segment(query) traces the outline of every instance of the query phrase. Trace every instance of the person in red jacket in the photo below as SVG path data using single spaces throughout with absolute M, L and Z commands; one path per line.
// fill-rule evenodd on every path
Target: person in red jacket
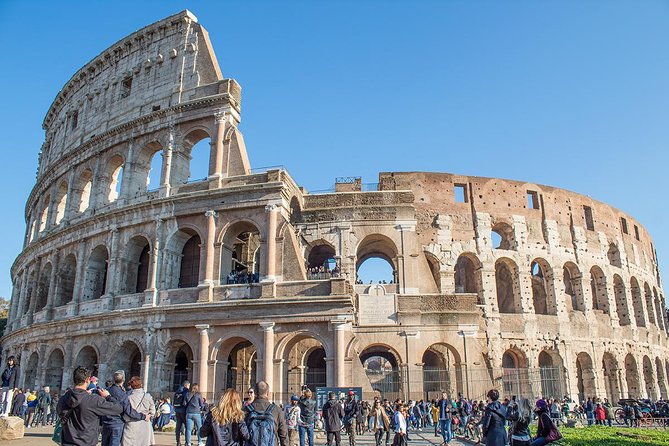
M 595 411 L 595 415 L 596 425 L 603 425 L 606 418 L 606 411 L 604 407 L 603 407 L 601 403 L 597 403 L 596 406 Z

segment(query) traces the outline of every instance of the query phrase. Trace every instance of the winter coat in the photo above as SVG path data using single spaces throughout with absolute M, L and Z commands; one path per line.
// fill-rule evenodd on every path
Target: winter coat
M 246 423 L 242 421 L 238 423 L 234 422 L 221 425 L 213 420 L 211 412 L 209 412 L 206 417 L 204 422 L 200 430 L 200 436 L 207 438 L 206 442 L 206 446 L 224 445 L 231 446 L 241 446 L 250 440 L 250 434 Z
M 59 400 L 57 409 L 59 417 L 67 417 L 62 430 L 63 441 L 62 446 L 93 446 L 97 444 L 99 429 L 99 416 L 120 416 L 124 407 L 110 396 L 105 399 L 97 395 L 90 395 L 85 389 L 74 388 L 63 395 Z
M 326 432 L 334 432 L 341 431 L 342 427 L 342 423 L 341 420 L 344 416 L 344 410 L 340 402 L 335 399 L 333 400 L 329 400 L 323 405 L 322 412 L 322 416 L 324 424 L 324 428 Z
M 483 434 L 485 438 L 485 442 L 486 446 L 506 446 L 506 432 L 504 424 L 506 417 L 506 409 L 499 401 L 495 401 L 486 407 L 484 417 L 482 422 Z

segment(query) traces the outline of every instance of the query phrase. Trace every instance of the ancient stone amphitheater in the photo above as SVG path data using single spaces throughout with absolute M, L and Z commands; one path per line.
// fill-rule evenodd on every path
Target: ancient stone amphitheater
M 441 389 L 477 397 L 493 385 L 506 394 L 585 397 L 667 397 L 669 367 L 665 302 L 651 236 L 632 216 L 585 196 L 548 186 L 508 180 L 422 172 L 380 173 L 377 185 L 362 184 L 359 178 L 339 179 L 331 191 L 308 193 L 282 168 L 251 170 L 240 129 L 241 85 L 222 76 L 206 30 L 186 10 L 141 29 L 111 46 L 78 71 L 57 95 L 44 120 L 45 140 L 40 154 L 37 180 L 27 202 L 25 247 L 12 266 L 13 291 L 8 329 L 2 340 L 3 352 L 21 357 L 20 385 L 68 387 L 74 365 L 87 365 L 105 380 L 117 368 L 143 377 L 152 393 L 170 392 L 185 378 L 198 383 L 209 397 L 230 386 L 242 389 L 261 378 L 269 382 L 276 398 L 282 401 L 302 386 L 361 386 L 366 396 L 432 397 Z M 361 263 L 382 258 L 392 271 L 385 283 L 361 284 L 356 275 Z M 209 176 L 199 180 L 191 174 L 191 150 L 209 140 Z

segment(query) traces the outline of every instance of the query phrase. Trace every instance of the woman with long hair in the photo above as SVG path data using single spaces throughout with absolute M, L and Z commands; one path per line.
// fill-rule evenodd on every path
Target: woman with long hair
M 244 420 L 245 415 L 242 409 L 242 402 L 239 394 L 234 388 L 228 388 L 220 398 L 217 405 L 213 407 L 206 417 L 203 425 L 200 430 L 200 435 L 207 438 L 206 442 L 206 446 L 226 445 L 231 446 L 241 446 L 251 438 L 246 424 Z
M 531 442 L 530 431 L 529 426 L 532 420 L 532 409 L 530 401 L 525 398 L 519 398 L 517 409 L 512 411 L 509 415 L 508 419 L 513 423 L 510 431 L 511 439 L 511 446 L 529 446 Z

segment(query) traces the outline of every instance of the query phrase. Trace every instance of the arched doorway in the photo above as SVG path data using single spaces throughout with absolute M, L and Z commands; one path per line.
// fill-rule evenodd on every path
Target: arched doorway
M 64 355 L 61 349 L 54 349 L 49 356 L 46 365 L 45 380 L 44 385 L 50 386 L 52 391 L 58 391 L 61 389 L 64 365 Z
M 455 348 L 449 344 L 440 343 L 429 346 L 422 356 L 423 370 L 423 395 L 428 399 L 440 398 L 442 392 L 447 392 L 451 397 L 455 398 L 459 392 L 464 392 L 465 386 L 461 361 L 460 356 Z
M 579 398 L 580 401 L 586 401 L 588 397 L 596 397 L 596 391 L 595 376 L 592 359 L 589 354 L 582 352 L 577 355 L 576 361 L 577 377 L 577 386 Z
M 641 389 L 640 388 L 639 375 L 637 363 L 634 357 L 629 353 L 625 358 L 624 364 L 625 368 L 626 381 L 628 390 L 628 398 L 639 398 Z
M 400 362 L 399 355 L 391 347 L 383 345 L 370 346 L 361 352 L 359 358 L 374 393 L 382 398 L 386 398 L 391 401 L 404 396 L 403 393 L 403 381 L 399 366 Z

